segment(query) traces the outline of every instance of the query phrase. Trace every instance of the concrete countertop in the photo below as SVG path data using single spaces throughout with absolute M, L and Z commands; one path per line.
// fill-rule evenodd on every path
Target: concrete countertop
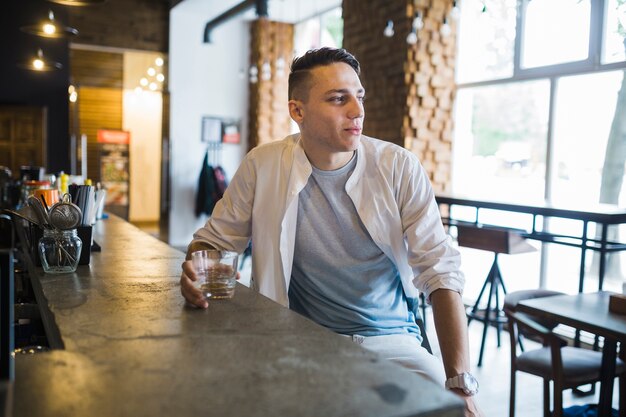
M 13 415 L 17 417 L 140 416 L 292 416 L 296 417 L 315 416 L 462 416 L 460 400 L 436 385 L 391 363 L 379 359 L 375 355 L 239 284 L 233 300 L 213 301 L 206 311 L 187 307 L 180 294 L 178 282 L 183 254 L 114 216 L 95 225 L 95 240 L 103 247 L 100 253 L 92 253 L 90 265 L 80 267 L 75 274 L 47 275 L 38 267 L 35 279 L 51 314 L 65 348 L 34 355 L 16 357 L 16 379 L 14 387 Z

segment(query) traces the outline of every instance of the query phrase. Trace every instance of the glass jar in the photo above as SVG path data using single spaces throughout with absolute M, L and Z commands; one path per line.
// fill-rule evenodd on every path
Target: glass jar
M 82 246 L 82 240 L 78 237 L 76 229 L 67 230 L 51 229 L 44 229 L 44 233 L 38 244 L 41 262 L 44 272 L 53 274 L 70 273 L 75 271 L 79 262 Z

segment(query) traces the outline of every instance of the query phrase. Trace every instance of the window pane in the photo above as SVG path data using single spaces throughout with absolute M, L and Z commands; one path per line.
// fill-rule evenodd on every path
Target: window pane
M 556 98 L 556 107 L 554 131 L 554 171 L 552 189 L 552 202 L 576 206 L 583 204 L 597 204 L 600 200 L 601 181 L 610 130 L 614 117 L 626 118 L 626 115 L 615 115 L 616 104 L 623 77 L 623 71 L 612 71 L 610 72 L 564 77 L 559 80 Z M 626 205 L 626 193 L 620 193 L 619 198 L 622 207 Z M 619 153 L 609 152 L 610 156 L 617 157 Z M 623 169 L 624 160 L 620 162 Z
M 321 16 L 322 27 L 321 38 L 321 45 L 335 47 L 337 48 L 342 46 L 343 38 L 343 26 L 342 9 L 340 7 L 331 10 Z
M 516 17 L 516 0 L 506 0 L 494 2 L 489 2 L 487 7 L 482 0 L 465 0 L 460 2 L 461 8 L 461 15 L 459 20 L 457 80 L 460 83 L 505 78 L 513 76 L 513 63 Z
M 626 59 L 626 45 L 624 44 L 626 36 L 626 1 L 622 0 L 607 0 L 606 18 L 605 20 L 604 45 L 602 59 L 602 63 L 609 63 L 623 61 Z
M 614 128 L 617 134 L 611 137 L 613 124 L 626 118 L 626 89 L 623 83 L 623 70 L 602 73 L 565 77 L 559 80 L 557 93 L 554 135 L 554 173 L 552 177 L 552 202 L 573 207 L 582 207 L 595 204 L 601 201 L 614 203 L 621 207 L 626 207 L 626 192 L 624 192 L 624 166 L 626 156 L 617 123 Z M 620 291 L 626 265 L 626 253 L 619 252 L 614 254 L 609 254 L 604 284 L 604 289 Z M 597 279 L 599 267 L 597 254 L 593 252 L 587 257 L 585 285 L 586 289 L 597 288 Z M 563 274 L 563 265 L 568 264 L 564 249 L 551 247 L 549 251 L 549 266 L 551 274 Z M 622 241 L 626 235 L 626 227 L 621 226 L 609 229 L 609 240 Z M 594 238 L 599 231 L 591 223 L 588 236 Z M 572 267 L 572 272 L 576 274 L 576 268 Z
M 545 165 L 547 126 L 549 99 L 549 83 L 543 80 L 538 81 L 514 83 L 485 87 L 460 89 L 458 93 L 455 114 L 454 163 L 452 186 L 453 192 L 478 198 L 505 200 L 518 201 L 523 200 L 540 201 L 544 198 Z
M 526 0 L 526 12 L 524 26 L 524 35 L 522 44 L 521 67 L 526 68 L 537 67 L 584 60 L 588 57 L 590 22 L 590 0 Z

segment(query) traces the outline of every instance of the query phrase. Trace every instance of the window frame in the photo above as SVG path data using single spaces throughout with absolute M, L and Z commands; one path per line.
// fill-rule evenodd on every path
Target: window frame
M 531 68 L 521 68 L 521 57 L 523 34 L 523 29 L 525 25 L 527 4 L 533 0 L 518 0 L 517 5 L 516 28 L 516 35 L 514 47 L 513 67 L 513 75 L 509 77 L 463 83 L 457 83 L 457 90 L 461 89 L 490 86 L 535 80 L 548 80 L 550 84 L 549 108 L 547 136 L 545 189 L 544 198 L 549 201 L 552 194 L 552 183 L 554 168 L 554 145 L 553 141 L 554 121 L 558 83 L 559 79 L 567 76 L 597 73 L 621 69 L 626 70 L 626 60 L 607 64 L 601 64 L 604 39 L 604 29 L 606 22 L 608 0 L 591 0 L 590 21 L 590 32 L 588 50 L 588 56 L 586 60 L 570 62 Z
M 608 0 L 591 0 L 590 25 L 590 32 L 588 50 L 588 57 L 584 60 L 531 68 L 521 68 L 521 59 L 523 34 L 526 18 L 526 10 L 528 3 L 533 0 L 518 0 L 517 5 L 516 28 L 513 63 L 513 75 L 509 77 L 463 83 L 457 83 L 457 88 L 467 88 L 539 79 L 554 78 L 571 75 L 576 75 L 621 69 L 626 69 L 626 60 L 607 64 L 601 63 L 606 11 Z
M 457 91 L 462 89 L 491 86 L 535 80 L 549 80 L 549 97 L 545 161 L 544 198 L 546 202 L 550 202 L 552 195 L 553 179 L 556 174 L 554 134 L 557 92 L 559 79 L 567 76 L 591 74 L 617 70 L 626 70 L 626 59 L 622 61 L 603 64 L 602 59 L 608 2 L 610 0 L 591 0 L 588 53 L 588 57 L 584 60 L 530 68 L 521 68 L 521 62 L 522 42 L 526 16 L 526 10 L 529 0 L 518 0 L 516 22 L 513 64 L 513 75 L 510 77 L 462 83 L 456 83 Z M 540 287 L 546 287 L 547 264 L 546 260 L 547 248 L 542 245 L 540 265 Z M 544 220 L 544 227 L 548 227 Z

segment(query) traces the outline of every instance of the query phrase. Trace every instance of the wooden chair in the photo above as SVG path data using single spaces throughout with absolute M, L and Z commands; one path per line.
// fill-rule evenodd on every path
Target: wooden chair
M 521 301 L 558 295 L 563 295 L 563 292 L 544 289 L 530 289 L 528 290 L 520 290 L 511 292 L 506 295 L 504 299 L 504 304 L 503 306 L 504 310 L 515 311 L 518 303 Z M 550 330 L 553 330 L 558 324 L 558 323 L 542 318 L 536 318 L 533 320 Z M 518 339 L 520 350 L 524 352 L 523 341 L 523 335 L 519 335 Z M 527 335 L 532 340 L 541 343 L 540 339 L 538 340 L 531 335 Z
M 532 374 L 543 378 L 543 387 L 544 417 L 563 417 L 562 391 L 586 384 L 594 383 L 600 380 L 602 353 L 586 349 L 567 346 L 567 342 L 557 335 L 550 329 L 540 324 L 529 316 L 505 308 L 505 313 L 508 319 L 511 348 L 511 370 L 510 417 L 514 417 L 515 409 L 516 375 L 518 371 Z M 517 348 L 520 333 L 542 342 L 541 348 L 519 353 Z M 624 374 L 626 367 L 619 358 L 616 364 L 616 375 Z M 550 395 L 550 381 L 553 383 L 552 396 Z M 551 397 L 553 404 L 553 411 L 549 410 Z

